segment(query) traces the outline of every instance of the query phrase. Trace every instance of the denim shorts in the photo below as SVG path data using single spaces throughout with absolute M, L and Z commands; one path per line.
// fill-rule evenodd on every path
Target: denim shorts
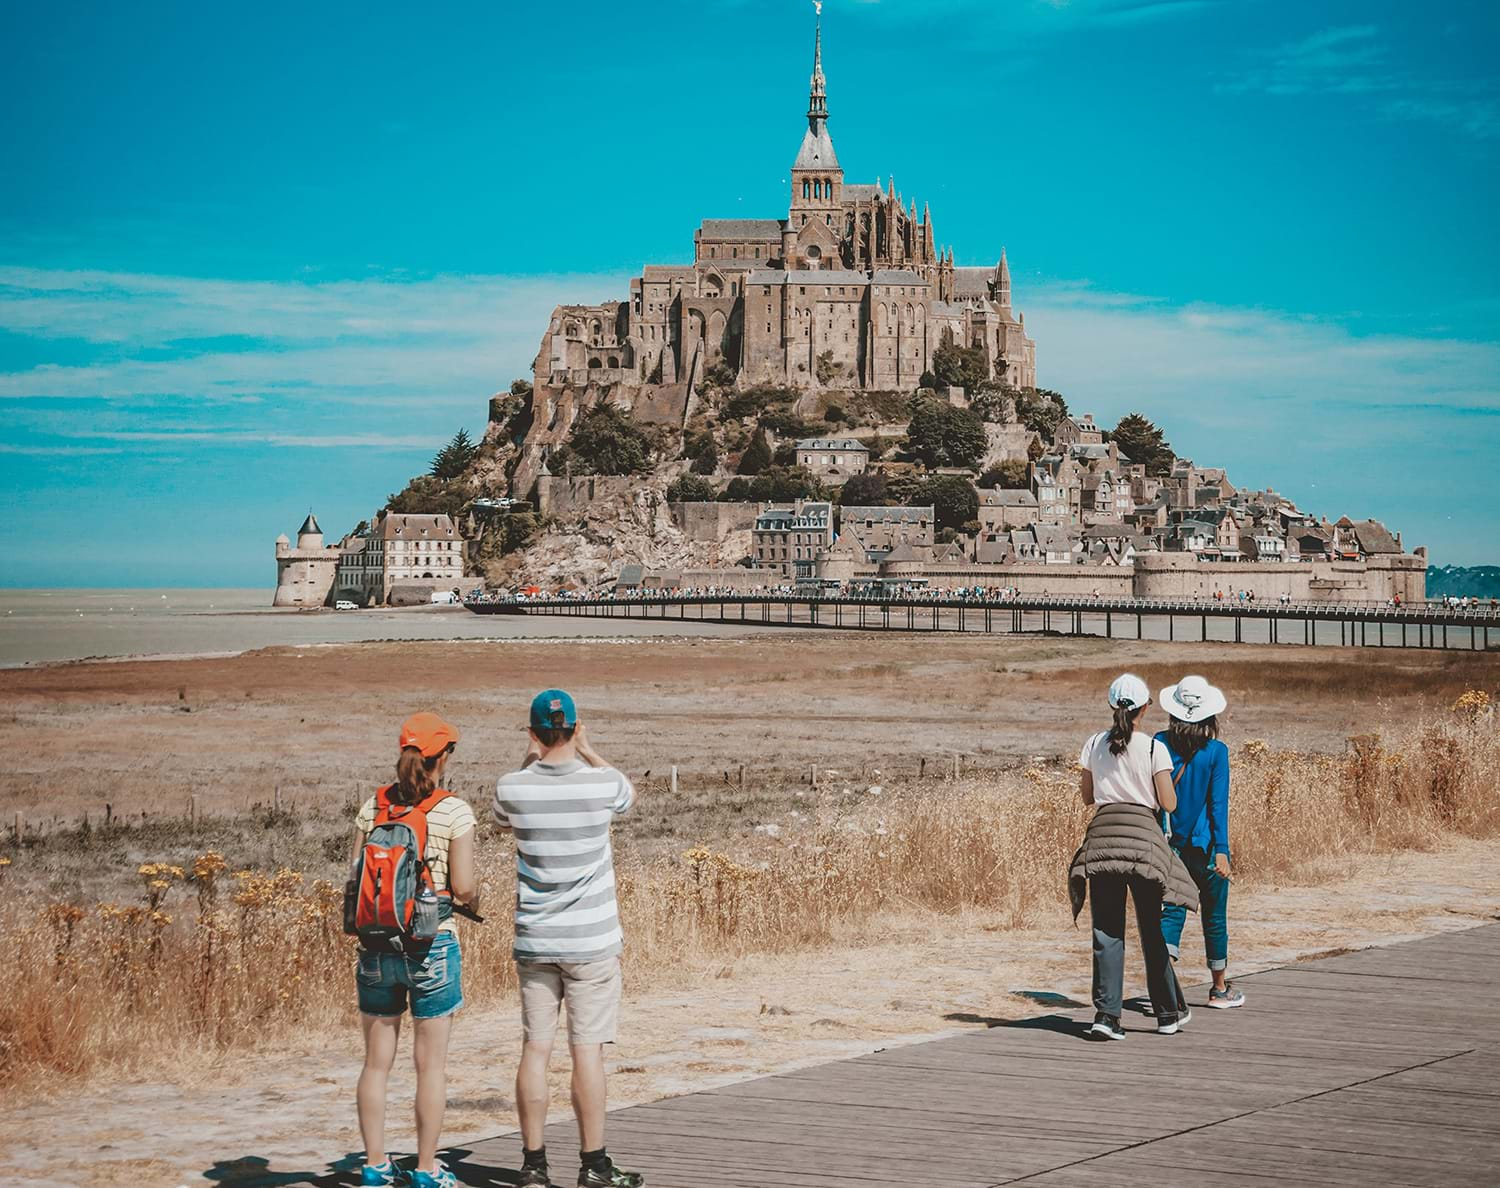
M 360 950 L 356 970 L 359 1009 L 362 1014 L 380 1017 L 400 1016 L 407 1010 L 408 1002 L 414 1019 L 436 1019 L 455 1013 L 463 1004 L 461 952 L 457 936 L 443 931 L 435 939 L 422 957 Z

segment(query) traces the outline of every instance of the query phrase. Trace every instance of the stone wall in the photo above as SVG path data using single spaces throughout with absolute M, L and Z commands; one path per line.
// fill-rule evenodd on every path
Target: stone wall
M 1023 594 L 1088 597 L 1096 593 L 1104 597 L 1130 597 L 1133 571 L 1128 567 L 1063 565 L 1003 565 L 961 564 L 946 565 L 931 563 L 917 567 L 918 572 L 927 578 L 929 587 L 936 589 L 978 585 L 988 588 L 1015 587 Z
M 582 517 L 592 503 L 626 496 L 639 485 L 640 480 L 634 476 L 609 476 L 593 475 L 574 477 L 544 475 L 537 479 L 537 508 L 540 516 L 566 520 Z
M 752 530 L 762 505 L 754 503 L 732 502 L 677 502 L 668 505 L 674 523 L 690 541 L 712 543 L 721 542 L 731 531 Z
M 272 606 L 313 608 L 324 606 L 329 600 L 338 565 L 338 548 L 319 549 L 317 555 L 309 556 L 305 549 L 278 556 L 278 580 Z
M 1424 602 L 1426 559 L 1424 554 L 1374 557 L 1370 560 L 1297 563 L 1201 562 L 1188 553 L 1143 554 L 1135 558 L 1133 593 L 1139 597 L 1168 598 L 1211 598 L 1218 592 L 1252 591 L 1258 600 L 1274 600 L 1283 595 L 1304 602 L 1384 602 L 1399 595 L 1404 603 Z
M 703 589 L 715 587 L 748 593 L 756 592 L 771 583 L 779 584 L 785 580 L 775 573 L 735 566 L 719 568 L 693 568 L 670 572 L 648 571 L 643 578 L 643 587 L 649 590 L 676 589 Z

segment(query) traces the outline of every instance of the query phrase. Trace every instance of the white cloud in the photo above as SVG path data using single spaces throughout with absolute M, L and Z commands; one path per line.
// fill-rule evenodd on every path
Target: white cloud
M 52 362 L 0 373 L 0 397 L 34 412 L 38 402 L 61 402 L 52 412 L 31 416 L 33 428 L 78 439 L 100 432 L 99 402 L 105 403 L 111 433 L 133 433 L 135 443 L 240 440 L 287 447 L 427 447 L 484 413 L 484 398 L 517 376 L 527 375 L 551 309 L 560 302 L 623 299 L 629 294 L 625 278 L 580 275 L 531 278 L 468 276 L 323 282 L 262 282 L 0 267 L 0 330 L 57 345 L 58 356 L 85 362 Z

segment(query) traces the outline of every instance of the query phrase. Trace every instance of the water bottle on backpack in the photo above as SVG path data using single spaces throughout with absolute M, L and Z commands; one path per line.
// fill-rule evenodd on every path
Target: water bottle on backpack
M 423 949 L 432 941 L 445 915 L 446 900 L 436 893 L 426 859 L 428 813 L 450 793 L 438 789 L 417 805 L 398 805 L 390 799 L 391 786 L 377 792 L 374 824 L 361 849 L 345 892 L 344 915 L 345 931 L 358 937 L 363 948 L 374 952 L 407 953 Z

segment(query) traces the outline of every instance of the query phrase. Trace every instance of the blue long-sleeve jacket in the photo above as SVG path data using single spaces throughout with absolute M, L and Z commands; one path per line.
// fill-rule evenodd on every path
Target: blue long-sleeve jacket
M 1182 757 L 1172 750 L 1166 731 L 1155 736 L 1166 745 L 1172 760 L 1178 800 L 1177 808 L 1170 814 L 1172 843 L 1179 847 L 1190 845 L 1212 855 L 1229 854 L 1229 750 L 1221 740 L 1211 740 L 1184 765 Z

